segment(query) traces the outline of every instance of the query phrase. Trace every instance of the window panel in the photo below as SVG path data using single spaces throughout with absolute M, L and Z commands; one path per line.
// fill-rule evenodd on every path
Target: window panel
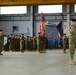
M 9 6 L 5 7 L 1 7 L 1 14 L 25 14 L 26 12 L 26 6 Z
M 43 13 L 41 12 L 46 13 L 62 13 L 62 5 L 46 5 L 44 6 L 39 6 L 38 9 L 38 13 Z

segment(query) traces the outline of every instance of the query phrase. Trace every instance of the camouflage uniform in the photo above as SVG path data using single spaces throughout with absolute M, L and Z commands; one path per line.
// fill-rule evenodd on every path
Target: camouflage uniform
M 24 50 L 24 44 L 25 46 L 24 41 L 24 36 L 21 36 L 20 39 L 20 50 L 23 54 Z
M 37 40 L 37 49 L 40 53 L 40 35 L 38 35 Z
M 45 52 L 46 48 L 46 44 L 47 40 L 45 36 L 43 36 L 43 52 Z
M 39 35 L 38 34 L 37 41 L 37 50 L 41 53 L 42 52 L 44 47 L 43 46 L 43 36 Z
M 70 59 L 73 59 L 74 52 L 75 48 L 76 38 L 76 25 L 70 25 L 69 32 L 69 49 L 70 55 Z
M 1 53 L 3 48 L 4 36 L 1 35 L 0 38 L 0 55 Z
M 10 36 L 10 41 L 9 50 L 14 51 L 14 36 L 12 36 L 14 35 Z
M 35 35 L 33 38 L 33 50 L 36 51 L 37 49 L 37 40 Z
M 29 39 L 27 35 L 26 40 L 25 44 L 26 42 L 26 48 L 28 52 L 29 46 Z
M 13 34 L 12 41 L 12 51 L 15 51 L 15 47 L 16 49 L 15 44 L 15 36 Z
M 19 52 L 20 50 L 20 37 L 17 37 L 17 44 L 18 42 L 17 48 Z
M 29 38 L 29 51 L 32 51 L 33 49 L 33 43 L 32 38 Z
M 63 51 L 65 54 L 67 43 L 67 39 L 66 34 L 64 34 L 63 39 Z
M 12 35 L 10 35 L 9 38 L 9 52 L 11 50 L 12 42 Z

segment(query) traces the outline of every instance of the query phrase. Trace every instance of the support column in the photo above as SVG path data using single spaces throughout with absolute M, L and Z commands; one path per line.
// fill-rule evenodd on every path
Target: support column
M 31 35 L 32 36 L 34 36 L 34 11 L 32 10 L 34 10 L 33 6 L 27 6 L 27 14 L 30 14 L 30 21 L 31 29 L 30 27 Z
M 30 20 L 31 28 L 32 32 L 31 30 L 32 34 L 30 35 L 32 36 L 36 35 L 35 31 L 36 32 L 35 19 L 34 20 L 35 16 L 35 13 L 38 13 L 38 6 L 27 6 L 27 14 L 28 14 L 32 15 L 30 16 L 31 22 Z
M 0 8 L 0 15 L 1 13 L 1 6 Z
M 35 17 L 36 17 L 35 14 L 37 13 L 38 15 L 38 6 L 34 6 L 34 11 L 33 9 L 34 13 L 34 35 L 36 35 L 37 29 Z
M 67 19 L 66 17 L 67 21 L 66 20 L 67 28 L 66 30 L 68 35 L 69 31 L 69 28 L 71 16 L 69 16 L 75 12 L 75 8 L 74 10 L 75 6 L 73 5 L 63 5 L 62 8 L 63 13 L 67 13 L 66 14 Z
M 70 5 L 67 5 L 67 34 L 69 34 L 69 30 L 70 18 Z
M 31 36 L 34 36 L 34 11 L 32 10 L 34 10 L 33 6 L 29 7 L 31 8 L 31 13 L 30 11 L 31 15 L 30 17 L 31 21 L 30 23 L 31 25 L 31 31 L 32 29 L 31 33 L 32 31 Z

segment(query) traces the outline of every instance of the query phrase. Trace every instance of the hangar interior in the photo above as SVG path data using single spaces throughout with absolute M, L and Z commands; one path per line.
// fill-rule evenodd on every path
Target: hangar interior
M 42 13 L 38 13 L 38 6 L 41 5 L 62 5 L 62 13 L 44 13 L 46 25 L 51 27 L 56 26 L 63 18 L 64 24 L 64 34 L 65 32 L 68 36 L 68 31 L 70 23 L 70 21 L 72 18 L 76 18 L 76 14 L 75 9 L 76 0 L 0 0 L 0 7 L 15 6 L 26 6 L 27 9 L 25 10 L 28 11 L 24 14 L 0 14 L 0 26 L 0 30 L 3 30 L 3 34 L 7 35 L 12 34 L 19 34 L 17 35 L 24 34 L 26 36 L 32 36 L 37 35 L 38 32 L 40 32 L 40 25 Z M 67 48 L 67 52 L 65 55 L 62 51 L 62 49 L 53 49 L 51 50 L 47 50 L 47 53 L 31 52 L 33 51 L 29 52 L 27 51 L 23 53 L 19 52 L 4 52 L 3 50 L 3 56 L 0 55 L 0 75 L 76 75 L 76 66 L 72 65 L 69 65 L 69 52 Z M 1 7 L 0 9 L 0 13 L 1 13 Z M 56 33 L 57 32 L 53 33 L 55 35 Z M 76 61 L 76 58 L 74 58 L 75 59 Z M 47 9 L 46 7 L 45 9 Z M 75 55 L 76 57 L 76 54 Z
M 64 34 L 65 32 L 68 36 L 68 31 L 70 23 L 70 20 L 74 18 L 76 18 L 75 11 L 75 4 L 73 4 L 73 2 L 76 3 L 73 1 L 68 2 L 70 1 L 65 2 L 67 1 L 60 1 L 62 0 L 58 1 L 61 2 L 62 3 L 57 3 L 59 2 L 55 0 L 56 1 L 50 1 L 43 0 L 39 1 L 41 0 L 36 1 L 38 0 L 33 0 L 32 2 L 32 0 L 28 0 L 28 1 L 26 0 L 19 0 L 20 1 L 16 0 L 0 0 L 0 3 L 1 7 L 14 6 L 12 5 L 19 6 L 26 6 L 26 9 L 25 9 L 27 12 L 23 14 L 0 14 L 0 29 L 4 30 L 3 31 L 3 34 L 7 35 L 12 34 L 19 34 L 17 35 L 22 34 L 26 35 L 25 36 L 29 35 L 27 36 L 33 36 L 38 34 L 39 31 L 40 33 L 40 26 L 41 18 L 42 14 L 40 13 L 39 12 L 39 3 L 42 7 L 42 5 L 51 5 L 49 4 L 54 5 L 58 5 L 56 4 L 61 5 L 62 5 L 62 12 L 60 13 L 45 13 L 44 11 L 44 16 L 46 24 L 47 25 L 51 25 L 49 26 L 56 25 L 62 20 L 64 21 Z M 29 1 L 31 1 L 30 4 Z M 27 4 L 26 3 L 26 2 L 27 1 Z M 45 9 L 47 9 L 46 7 Z M 56 8 L 55 10 L 57 10 Z

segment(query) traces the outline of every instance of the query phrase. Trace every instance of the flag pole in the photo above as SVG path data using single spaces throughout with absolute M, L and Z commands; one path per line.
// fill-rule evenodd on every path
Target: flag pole
M 55 25 L 55 28 L 50 32 L 48 36 L 50 36 L 55 29 L 56 27 Z

